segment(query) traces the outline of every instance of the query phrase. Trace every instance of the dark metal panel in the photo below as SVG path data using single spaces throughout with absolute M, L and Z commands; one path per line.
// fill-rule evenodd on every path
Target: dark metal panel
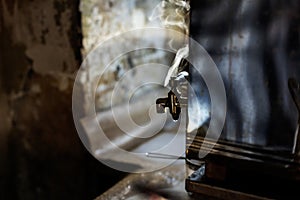
M 297 124 L 297 111 L 288 89 L 288 80 L 291 76 L 300 81 L 300 1 L 260 0 L 205 0 L 197 1 L 193 0 L 191 4 L 191 25 L 190 30 L 191 36 L 199 42 L 210 54 L 220 71 L 226 88 L 228 106 L 226 122 L 221 138 L 240 143 L 262 146 L 272 149 L 291 151 Z M 206 87 L 200 76 L 191 67 L 190 72 L 192 85 L 201 104 L 201 108 L 204 113 L 209 113 L 210 107 L 209 95 Z M 198 127 L 205 127 L 209 121 L 209 114 L 206 118 Z M 194 114 L 192 106 L 188 109 L 190 118 Z

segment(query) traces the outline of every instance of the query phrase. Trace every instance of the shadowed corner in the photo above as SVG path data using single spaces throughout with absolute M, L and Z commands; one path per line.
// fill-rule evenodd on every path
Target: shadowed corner
M 105 159 L 101 159 L 101 161 L 109 166 L 120 166 L 126 171 L 132 171 L 132 172 L 141 170 L 142 168 L 141 166 L 133 163 L 129 163 L 121 162 L 113 160 Z

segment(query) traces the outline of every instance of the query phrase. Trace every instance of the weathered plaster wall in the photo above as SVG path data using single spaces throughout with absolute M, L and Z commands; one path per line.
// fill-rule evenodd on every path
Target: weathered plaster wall
M 71 1 L 65 0 L 0 0 L 0 114 L 1 118 L 0 127 L 0 187 L 5 192 L 0 192 L 0 199 L 7 197 L 15 199 L 88 199 L 94 197 L 104 191 L 121 176 L 117 172 L 105 169 L 86 152 L 78 138 L 72 119 L 71 104 L 72 87 L 77 70 L 81 62 L 81 18 L 79 10 L 80 0 Z M 94 44 L 105 39 L 118 32 L 140 27 L 156 25 L 161 26 L 161 19 L 160 6 L 161 0 L 150 1 L 130 0 L 82 0 L 80 8 L 83 16 L 82 27 L 84 31 L 83 52 L 84 56 L 92 49 Z M 171 24 L 177 30 L 183 23 L 173 23 L 177 18 L 169 17 L 165 25 Z M 171 62 L 159 56 L 154 58 L 167 63 Z M 118 79 L 114 76 L 109 83 L 113 83 Z M 154 11 L 154 20 L 148 19 Z M 170 0 L 173 4 L 179 0 Z M 112 71 L 108 78 L 116 72 Z M 100 106 L 105 102 L 100 100 Z M 137 62 L 141 58 L 136 58 Z M 92 68 L 89 72 L 94 72 Z
M 0 0 L 0 114 L 1 118 L 0 127 L 0 185 L 1 189 L 0 199 L 10 198 L 15 199 L 80 199 L 93 198 L 88 196 L 91 173 L 92 160 L 83 147 L 74 128 L 71 109 L 71 94 L 75 74 L 81 63 L 81 34 L 79 4 L 79 0 L 72 1 L 64 0 Z
M 157 47 L 156 48 L 145 50 L 138 50 L 119 57 L 113 54 L 126 46 L 129 49 L 140 41 L 139 35 L 126 38 L 119 37 L 116 39 L 120 45 L 97 46 L 103 42 L 119 34 L 127 32 L 131 30 L 151 27 L 168 28 L 174 29 L 183 33 L 188 33 L 189 12 L 189 2 L 182 0 L 149 0 L 145 1 L 137 0 L 82 0 L 80 6 L 82 14 L 83 46 L 83 55 L 87 57 L 82 75 L 82 83 L 85 92 L 84 97 L 86 101 L 84 108 L 89 115 L 90 111 L 95 109 L 92 105 L 89 100 L 94 98 L 92 94 L 96 91 L 95 96 L 95 106 L 99 116 L 106 116 L 105 111 L 112 105 L 126 105 L 126 99 L 131 97 L 131 90 L 147 83 L 148 77 L 155 77 L 159 80 L 164 78 L 160 78 L 167 71 L 160 71 L 157 68 L 143 73 L 127 73 L 127 81 L 123 82 L 116 98 L 112 98 L 112 94 L 115 88 L 125 74 L 131 70 L 136 69 L 143 64 L 156 63 L 167 66 L 171 66 L 175 55 L 162 50 L 158 50 L 170 44 L 178 43 L 179 48 L 184 43 L 185 38 L 173 37 L 172 42 L 165 38 L 163 39 L 149 33 L 148 39 L 144 41 L 144 46 L 149 45 Z M 86 122 L 92 117 L 86 116 L 84 125 L 86 137 L 91 145 L 91 150 L 96 156 L 105 146 L 104 140 L 95 131 L 98 124 Z M 148 110 L 152 104 L 156 104 L 154 95 L 143 102 L 145 106 L 134 114 L 140 116 L 148 116 Z M 141 96 L 148 94 L 154 91 L 159 92 L 159 87 L 151 85 L 154 87 L 145 91 L 141 86 L 138 91 Z M 118 145 L 133 146 L 125 144 L 120 144 L 117 140 L 122 137 L 122 133 L 118 135 L 118 131 L 114 130 L 106 131 L 107 136 L 116 135 L 120 136 L 115 141 Z M 116 126 L 112 115 L 106 123 L 107 127 Z M 135 123 L 140 124 L 135 119 L 141 119 L 132 115 L 132 118 Z M 149 116 L 144 122 L 150 123 Z M 107 63 L 114 60 L 108 67 Z M 165 91 L 162 95 L 168 95 Z M 102 77 L 98 80 L 100 74 Z M 106 72 L 102 73 L 105 68 Z M 102 52 L 106 53 L 102 56 Z M 162 34 L 165 31 L 161 30 Z
M 86 76 L 84 85 L 86 93 L 88 99 L 89 92 L 98 85 L 101 86 L 97 89 L 96 100 L 96 109 L 104 109 L 109 107 L 111 100 L 110 100 L 112 91 L 116 83 L 123 74 L 132 68 L 144 63 L 161 63 L 162 60 L 165 62 L 161 64 L 167 64 L 166 59 L 166 54 L 162 52 L 149 51 L 144 53 L 137 52 L 138 55 L 130 54 L 132 55 L 125 55 L 113 63 L 103 75 L 99 82 L 96 80 L 101 72 L 106 67 L 105 63 L 107 59 L 113 58 L 114 49 L 120 49 L 118 45 L 114 46 L 109 49 L 97 46 L 104 41 L 121 33 L 138 28 L 150 27 L 160 27 L 161 25 L 160 20 L 150 20 L 152 13 L 162 0 L 141 1 L 137 0 L 124 0 L 120 1 L 116 0 L 81 0 L 80 9 L 82 13 L 83 47 L 83 55 L 88 56 L 88 60 L 86 68 Z M 104 58 L 99 58 L 99 52 L 103 51 L 104 48 L 108 55 Z M 133 75 L 132 80 L 141 79 L 144 77 L 134 77 Z M 123 44 L 127 42 L 119 38 L 120 42 Z M 124 96 L 123 95 L 119 95 L 120 102 Z M 149 42 L 154 42 L 152 37 Z M 88 105 L 84 107 L 89 110 Z M 129 87 L 134 85 L 127 84 Z M 154 41 L 158 43 L 163 41 Z M 128 44 L 132 44 L 133 40 Z M 93 49 L 94 53 L 90 53 Z M 128 62 L 129 59 L 131 63 Z
M 124 0 L 120 1 L 116 0 L 82 0 L 80 6 L 82 14 L 83 46 L 83 55 L 88 57 L 88 61 L 86 65 L 86 76 L 84 86 L 87 94 L 99 85 L 96 94 L 96 108 L 101 110 L 109 107 L 110 100 L 112 91 L 116 83 L 122 75 L 130 69 L 130 64 L 126 60 L 132 60 L 131 67 L 136 67 L 143 64 L 152 63 L 159 63 L 170 67 L 175 56 L 169 53 L 152 49 L 152 51 L 136 51 L 138 52 L 125 55 L 125 59 L 119 59 L 108 67 L 108 69 L 102 76 L 99 82 L 95 82 L 103 69 L 107 67 L 104 63 L 113 53 L 114 49 L 119 49 L 121 46 L 115 46 L 109 49 L 105 49 L 108 55 L 104 58 L 99 58 L 99 53 L 102 49 L 98 47 L 99 43 L 107 40 L 117 35 L 131 30 L 150 27 L 163 28 L 170 28 L 186 34 L 188 34 L 188 28 L 189 20 L 188 16 L 189 4 L 184 0 L 153 0 L 149 1 L 131 0 Z M 157 40 L 154 35 L 149 38 L 148 44 L 151 44 L 161 49 L 164 43 L 169 43 L 170 41 Z M 130 42 L 124 41 L 120 41 L 123 45 L 135 43 L 138 38 L 132 37 Z M 131 76 L 136 83 L 145 77 Z M 157 76 L 157 71 L 154 70 L 145 76 Z M 124 95 L 119 95 L 120 102 Z M 135 88 L 134 83 L 130 83 L 133 85 L 127 84 Z M 91 53 L 92 50 L 97 53 Z M 124 94 L 128 92 L 125 89 Z

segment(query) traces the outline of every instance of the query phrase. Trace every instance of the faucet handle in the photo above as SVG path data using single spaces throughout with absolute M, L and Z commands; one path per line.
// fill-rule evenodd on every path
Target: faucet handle
M 169 108 L 170 114 L 171 112 L 172 117 L 174 120 L 178 120 L 181 112 L 181 109 L 180 104 L 176 95 L 172 91 L 169 91 L 168 96 L 167 98 L 160 98 L 156 100 L 156 109 L 158 113 L 164 113 L 166 112 L 166 108 Z
M 166 108 L 168 108 L 174 120 L 178 120 L 181 112 L 181 107 L 186 106 L 187 104 L 188 93 L 188 89 L 186 77 L 188 76 L 188 72 L 182 72 L 177 75 L 177 77 L 171 77 L 169 84 L 169 86 L 171 89 L 168 94 L 168 97 L 164 98 L 160 98 L 156 100 L 156 107 L 157 113 L 164 113 L 166 112 Z

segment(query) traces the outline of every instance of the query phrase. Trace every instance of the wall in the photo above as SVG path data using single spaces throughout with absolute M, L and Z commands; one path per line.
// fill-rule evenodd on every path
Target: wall
M 17 199 L 80 199 L 93 198 L 107 188 L 99 185 L 101 174 L 97 163 L 84 149 L 77 135 L 73 122 L 71 108 L 71 97 L 74 78 L 81 62 L 81 21 L 79 9 L 79 0 L 74 1 L 60 0 L 0 0 L 0 113 L 1 117 L 0 128 L 0 171 L 1 185 L 0 199 L 10 198 Z M 95 188 L 97 183 L 99 188 Z
M 77 135 L 72 118 L 71 105 L 72 88 L 76 73 L 82 61 L 81 52 L 85 55 L 92 49 L 94 44 L 105 39 L 118 32 L 147 25 L 157 25 L 163 17 L 160 12 L 161 0 L 148 1 L 129 0 L 125 1 L 109 0 L 82 0 L 80 5 L 79 0 L 72 1 L 62 0 L 0 0 L 0 114 L 1 118 L 0 127 L 0 187 L 4 192 L 0 191 L 0 199 L 12 198 L 17 199 L 88 199 L 96 197 L 125 175 L 100 165 L 83 147 Z M 177 20 L 176 16 L 168 17 L 170 24 Z M 155 21 L 150 21 L 149 16 L 154 12 Z M 158 58 L 167 64 L 172 61 Z M 168 16 L 176 14 L 172 8 Z M 94 73 L 98 69 L 91 68 L 90 72 Z M 82 41 L 81 32 L 82 28 L 84 37 Z M 104 101 L 99 100 L 101 108 Z M 174 27 L 180 28 L 181 23 Z M 169 0 L 173 2 L 181 2 L 176 0 Z M 82 51 L 82 42 L 84 47 Z

